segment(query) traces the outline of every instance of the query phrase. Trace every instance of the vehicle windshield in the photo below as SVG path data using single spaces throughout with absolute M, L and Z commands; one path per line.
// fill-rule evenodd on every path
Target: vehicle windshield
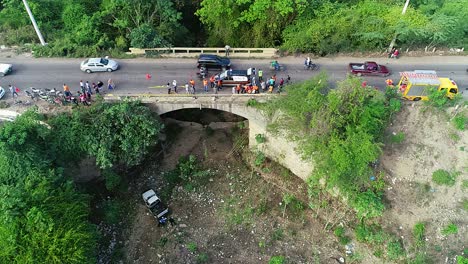
M 101 58 L 100 62 L 105 65 L 107 65 L 109 62 L 109 60 L 102 58 Z
M 228 72 L 226 71 L 227 72 L 223 72 L 219 75 L 220 79 L 224 79 L 222 80 L 226 79 L 227 75 L 226 73 Z

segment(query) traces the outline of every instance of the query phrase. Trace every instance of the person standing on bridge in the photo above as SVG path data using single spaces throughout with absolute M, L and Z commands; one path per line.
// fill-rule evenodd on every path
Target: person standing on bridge
M 177 81 L 175 80 L 173 80 L 172 85 L 173 85 L 174 93 L 178 94 L 177 93 Z
M 166 86 L 167 86 L 168 94 L 171 94 L 171 87 L 169 81 Z
M 225 48 L 225 53 L 226 57 L 229 57 L 230 53 L 230 51 L 231 47 L 228 45 L 226 45 Z
M 189 81 L 191 88 L 190 86 L 191 90 L 191 93 L 195 94 L 195 82 L 192 78 L 190 81 L 190 83 Z
M 208 90 L 208 81 L 205 77 L 205 79 L 203 79 L 203 81 L 204 90 L 207 94 Z

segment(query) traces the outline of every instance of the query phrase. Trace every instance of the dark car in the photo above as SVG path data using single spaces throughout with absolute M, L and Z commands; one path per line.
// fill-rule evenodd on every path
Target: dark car
M 230 59 L 228 58 L 217 56 L 218 55 L 201 54 L 198 60 L 197 68 L 204 67 L 208 69 L 212 68 L 225 70 L 230 68 L 231 64 Z
M 373 62 L 367 61 L 369 62 L 361 63 L 350 63 L 349 66 L 350 73 L 359 76 L 369 75 L 386 76 L 390 75 L 390 72 L 386 66 L 380 65 L 375 62 Z

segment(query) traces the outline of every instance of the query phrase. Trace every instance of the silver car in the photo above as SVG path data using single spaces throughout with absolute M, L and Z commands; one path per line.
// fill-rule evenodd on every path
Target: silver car
M 80 69 L 85 72 L 88 73 L 103 71 L 111 72 L 117 70 L 119 66 L 117 62 L 116 61 L 105 58 L 89 58 L 82 62 L 80 66 Z
M 4 76 L 11 72 L 12 72 L 12 64 L 4 64 L 0 63 L 0 76 Z

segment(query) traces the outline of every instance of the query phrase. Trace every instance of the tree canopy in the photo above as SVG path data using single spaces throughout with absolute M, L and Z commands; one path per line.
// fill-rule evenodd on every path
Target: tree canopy
M 39 56 L 87 56 L 111 50 L 124 51 L 131 47 L 210 46 L 223 46 L 227 44 L 233 47 L 279 47 L 290 51 L 310 52 L 321 54 L 359 50 L 363 51 L 380 50 L 386 47 L 397 32 L 397 46 L 414 47 L 439 46 L 468 48 L 468 19 L 467 12 L 468 0 L 412 0 L 406 14 L 400 15 L 405 1 L 363 0 L 344 1 L 340 0 L 232 0 L 228 1 L 208 0 L 183 1 L 165 0 L 75 0 L 53 1 L 28 0 L 32 11 L 49 45 L 48 47 L 38 47 L 35 54 Z M 0 0 L 0 42 L 7 45 L 37 42 L 37 38 L 26 13 L 21 0 Z
M 65 170 L 72 168 L 82 159 L 92 156 L 100 168 L 106 169 L 102 174 L 111 175 L 109 179 L 114 181 L 109 186 L 115 185 L 115 171 L 111 173 L 110 169 L 130 168 L 141 163 L 151 147 L 157 143 L 159 133 L 163 125 L 151 117 L 150 109 L 136 101 L 126 101 L 118 103 L 94 103 L 92 107 L 79 109 L 70 114 L 64 113 L 56 116 L 44 117 L 33 109 L 26 112 L 12 122 L 4 123 L 0 128 L 0 263 L 96 263 L 97 244 L 99 233 L 95 225 L 89 222 L 91 197 L 77 189 L 70 176 Z

